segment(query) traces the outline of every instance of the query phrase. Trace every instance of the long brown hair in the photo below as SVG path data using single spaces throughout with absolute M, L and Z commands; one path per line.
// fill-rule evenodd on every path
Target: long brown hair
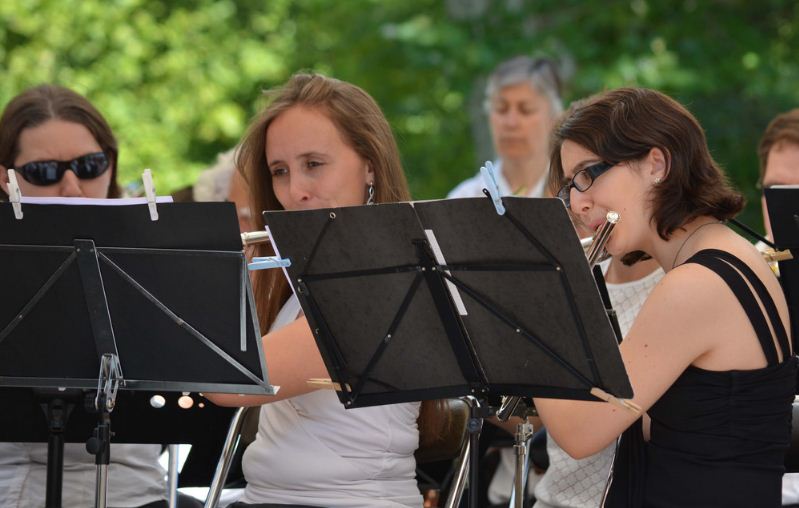
M 653 148 L 660 148 L 667 160 L 668 171 L 664 180 L 654 187 L 651 195 L 652 219 L 661 238 L 667 240 L 675 230 L 695 218 L 706 215 L 725 220 L 732 218 L 744 207 L 744 197 L 731 187 L 726 176 L 710 154 L 704 132 L 695 117 L 678 102 L 655 90 L 640 88 L 621 88 L 601 93 L 573 104 L 553 131 L 551 157 L 550 190 L 556 192 L 565 183 L 560 151 L 564 141 L 570 140 L 589 150 L 607 162 L 617 163 L 641 160 Z
M 251 194 L 251 210 L 256 211 L 284 209 L 274 194 L 267 164 L 266 131 L 274 119 L 292 107 L 305 106 L 319 110 L 333 122 L 346 142 L 370 165 L 374 172 L 375 202 L 409 201 L 410 197 L 406 179 L 401 165 L 398 148 L 390 127 L 376 102 L 361 88 L 346 82 L 316 74 L 295 74 L 281 87 L 265 93 L 271 102 L 252 122 L 236 153 L 236 164 L 248 183 Z M 276 270 L 256 271 L 254 284 L 262 332 L 266 333 L 290 294 L 289 287 L 282 274 Z M 253 219 L 257 231 L 264 228 L 263 216 L 255 212 Z M 270 246 L 258 248 L 256 255 L 272 255 Z
M 374 173 L 375 202 L 409 201 L 411 198 L 396 142 L 388 122 L 374 99 L 362 89 L 352 84 L 317 74 L 294 74 L 283 86 L 265 93 L 271 102 L 252 122 L 240 145 L 236 155 L 236 166 L 243 174 L 250 188 L 254 227 L 262 231 L 265 225 L 262 216 L 258 211 L 283 209 L 274 193 L 267 163 L 266 132 L 270 125 L 279 115 L 293 107 L 302 106 L 316 109 L 326 115 L 334 124 L 344 139 L 360 157 L 369 163 Z M 290 296 L 290 287 L 280 270 L 261 270 L 255 272 L 254 289 L 258 314 L 263 334 L 269 330 L 281 308 Z M 422 404 L 419 422 L 421 436 L 439 435 L 446 422 L 440 410 L 440 401 L 429 401 Z M 269 244 L 260 244 L 255 252 L 256 256 L 275 255 Z
M 117 179 L 118 146 L 117 141 L 109 125 L 99 111 L 83 96 L 65 87 L 45 84 L 30 88 L 13 98 L 6 106 L 0 119 L 0 163 L 7 168 L 13 168 L 19 152 L 18 140 L 23 130 L 36 127 L 52 119 L 58 119 L 82 125 L 88 129 L 110 161 L 112 174 L 107 196 L 109 198 L 118 198 L 121 194 Z

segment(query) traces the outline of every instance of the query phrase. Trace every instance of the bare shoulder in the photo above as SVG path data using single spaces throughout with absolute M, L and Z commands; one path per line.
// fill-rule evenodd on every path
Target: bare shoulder
M 643 347 L 651 347 L 661 345 L 673 351 L 675 347 L 682 350 L 686 355 L 683 359 L 685 367 L 714 346 L 712 339 L 715 335 L 712 328 L 729 310 L 735 299 L 722 279 L 710 270 L 698 264 L 684 264 L 668 272 L 652 291 L 638 315 L 624 342 L 643 342 Z
M 727 287 L 725 283 L 717 274 L 705 267 L 694 263 L 686 263 L 668 272 L 653 290 L 645 306 L 661 308 L 668 312 L 672 317 L 683 313 L 691 315 L 701 311 L 709 311 L 719 305 L 719 294 Z

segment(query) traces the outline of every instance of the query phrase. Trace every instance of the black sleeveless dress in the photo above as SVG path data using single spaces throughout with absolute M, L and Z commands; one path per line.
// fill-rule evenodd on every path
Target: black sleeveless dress
M 789 445 L 791 421 L 791 408 L 797 380 L 797 358 L 790 353 L 788 337 L 775 305 L 762 282 L 746 264 L 729 253 L 717 250 L 702 250 L 686 262 L 699 264 L 713 271 L 723 279 L 737 297 L 753 326 L 768 363 L 765 368 L 742 371 L 711 371 L 689 366 L 674 383 L 648 411 L 651 421 L 650 442 L 644 443 L 640 438 L 640 427 L 626 431 L 620 446 L 626 463 L 616 463 L 606 506 L 682 507 L 739 507 L 744 508 L 777 507 L 781 506 L 781 481 L 784 470 L 784 455 Z M 774 330 L 783 359 L 780 363 L 768 322 Z M 757 300 L 745 282 L 751 285 L 757 295 Z M 758 299 L 764 305 L 765 316 L 758 304 Z

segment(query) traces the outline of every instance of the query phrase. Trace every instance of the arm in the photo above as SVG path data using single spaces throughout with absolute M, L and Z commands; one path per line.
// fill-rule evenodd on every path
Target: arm
M 718 321 L 730 313 L 730 300 L 718 296 L 726 290 L 723 282 L 710 272 L 695 265 L 686 265 L 670 272 L 653 291 L 620 348 L 623 361 L 634 390 L 634 401 L 646 412 L 674 382 L 688 366 L 714 347 L 714 339 L 719 338 Z M 639 417 L 635 413 L 607 403 L 574 401 L 535 398 L 535 403 L 541 417 L 550 434 L 566 452 L 576 458 L 586 457 L 601 450 L 609 444 Z
M 217 405 L 235 407 L 260 405 L 286 399 L 316 390 L 307 385 L 307 380 L 313 378 L 330 378 L 329 374 L 324 364 L 306 319 L 302 317 L 287 325 L 266 335 L 262 339 L 270 382 L 280 387 L 277 396 L 268 396 L 225 394 L 206 394 L 207 398 Z

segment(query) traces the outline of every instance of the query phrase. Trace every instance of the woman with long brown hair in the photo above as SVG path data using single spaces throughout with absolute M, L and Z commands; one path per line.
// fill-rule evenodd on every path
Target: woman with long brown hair
M 254 283 L 259 318 L 264 332 L 263 344 L 271 382 L 282 387 L 275 397 L 211 396 L 216 403 L 232 405 L 261 405 L 258 435 L 243 457 L 243 467 L 247 484 L 241 506 L 292 505 L 338 507 L 421 507 L 422 501 L 416 483 L 414 453 L 420 439 L 417 424 L 420 408 L 418 402 L 345 410 L 333 391 L 308 387 L 307 379 L 329 377 L 307 322 L 281 271 L 275 270 L 257 271 Z M 252 210 L 301 210 L 409 200 L 410 196 L 392 131 L 378 106 L 366 92 L 352 84 L 314 74 L 296 74 L 280 89 L 272 92 L 270 105 L 253 121 L 237 153 L 237 163 L 252 192 Z M 265 227 L 261 214 L 252 216 L 258 229 Z M 270 247 L 261 247 L 257 255 L 271 255 Z

